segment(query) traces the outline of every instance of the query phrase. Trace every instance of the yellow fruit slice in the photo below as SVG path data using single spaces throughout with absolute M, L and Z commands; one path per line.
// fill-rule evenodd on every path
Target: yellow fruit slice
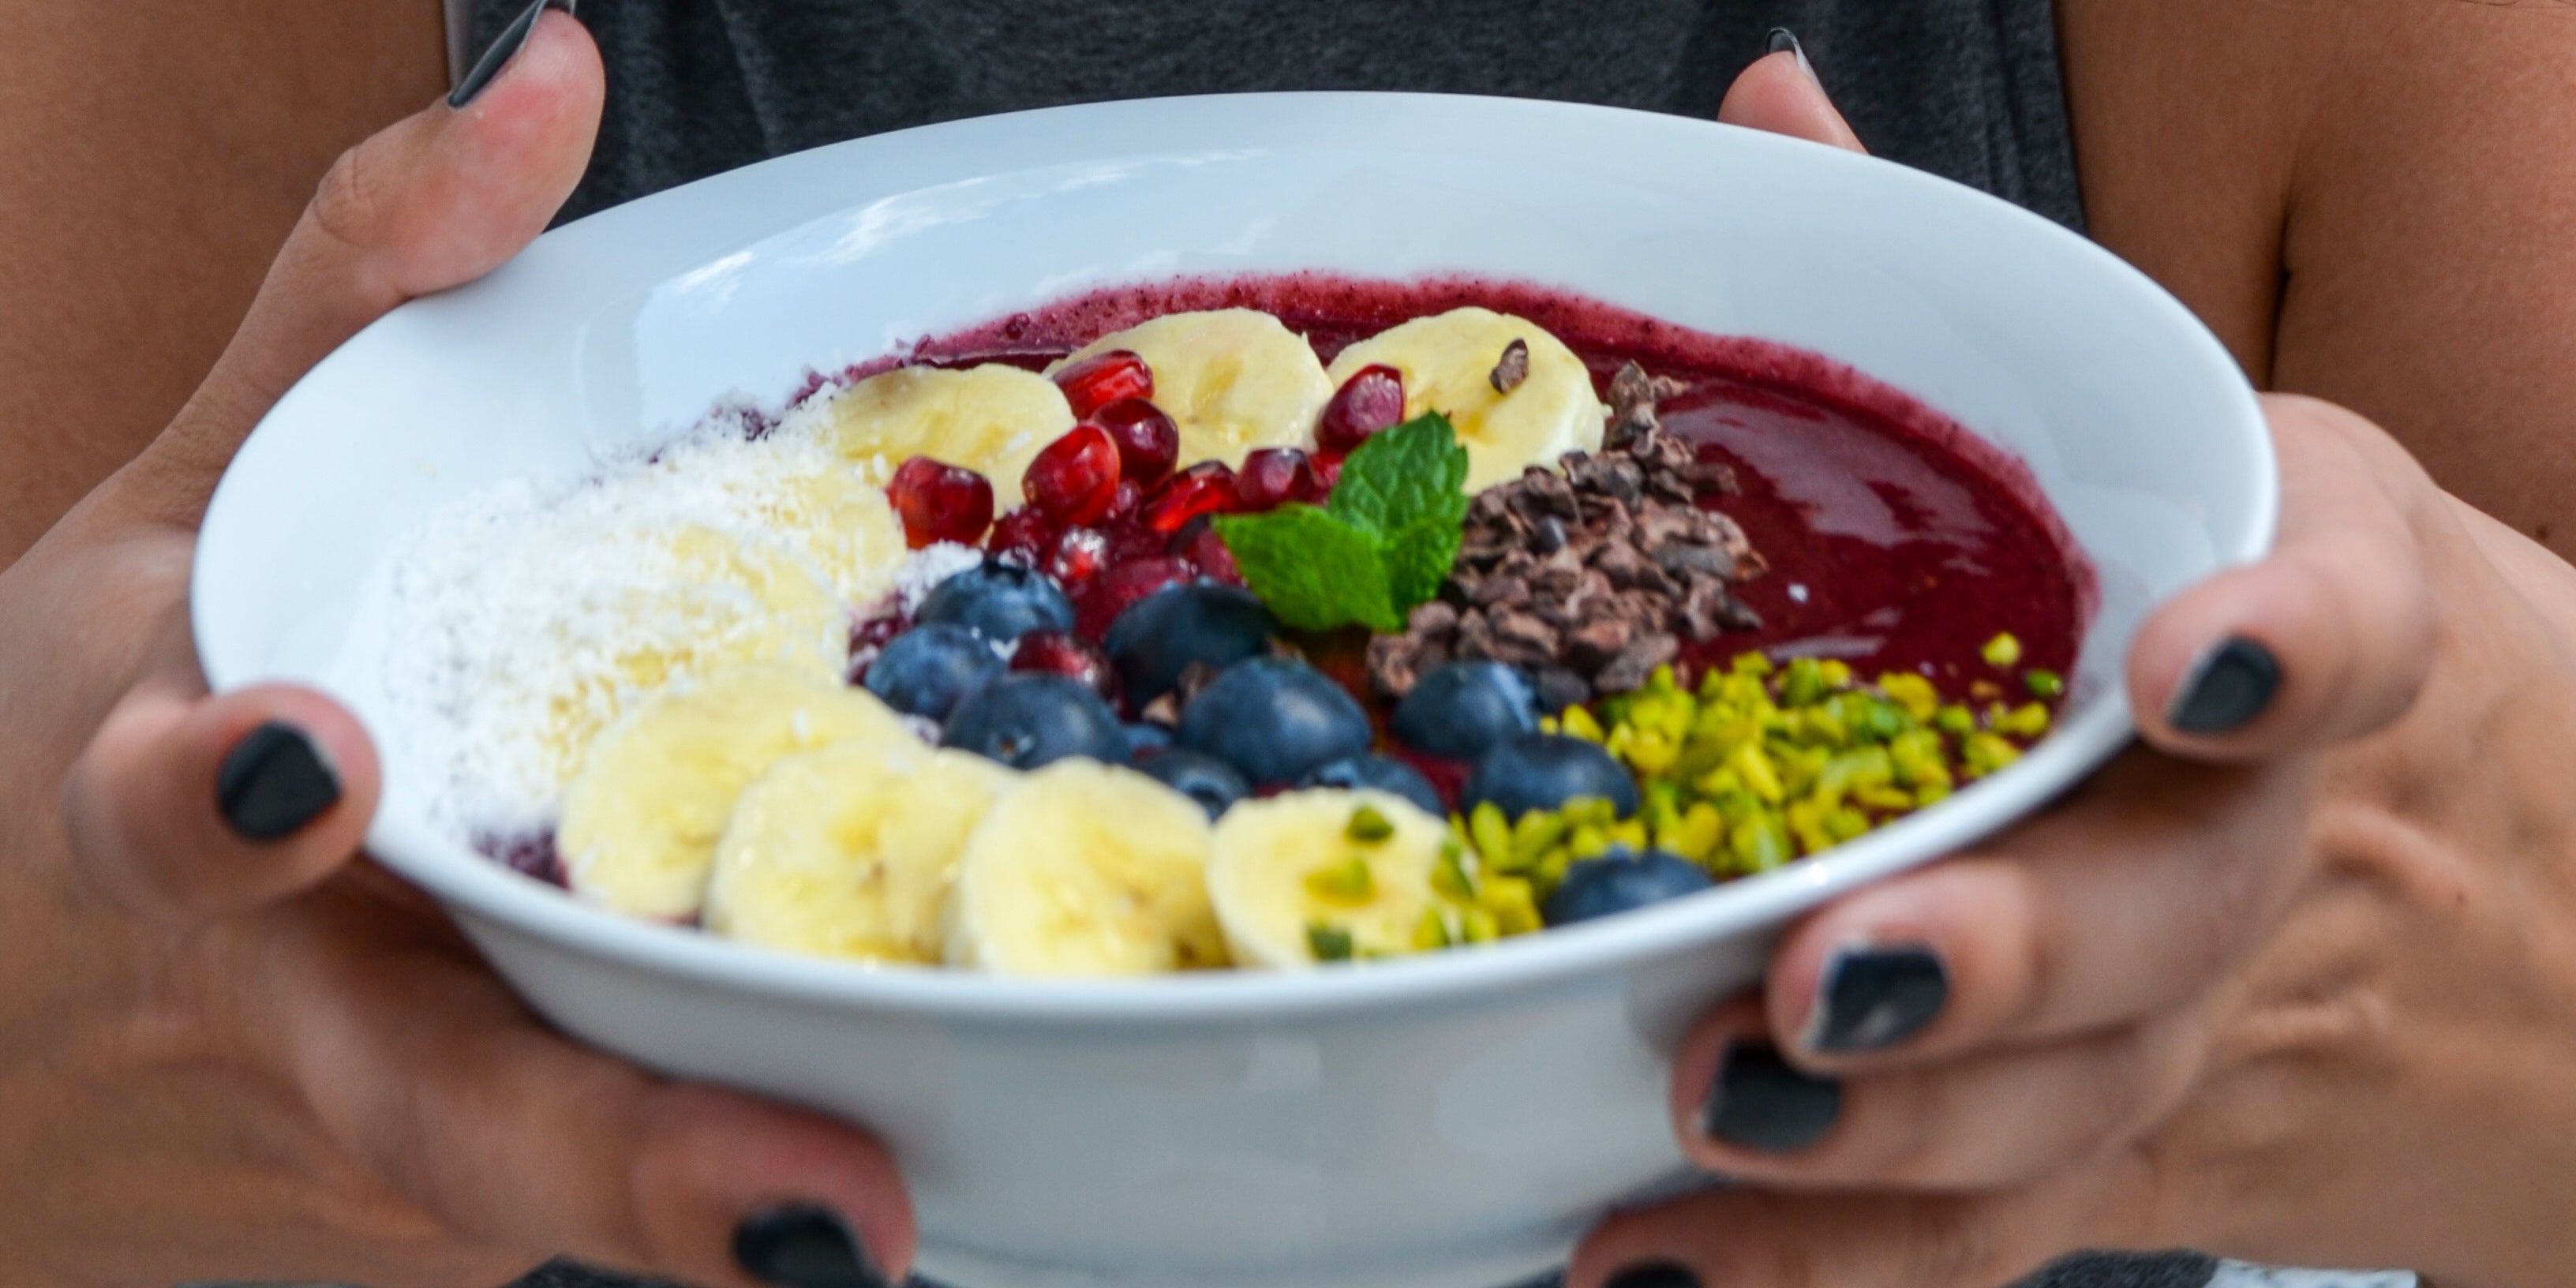
M 863 690 L 801 672 L 764 667 L 732 670 L 695 684 L 676 685 L 637 707 L 598 739 L 566 790 L 556 840 L 571 890 L 585 899 L 634 915 L 681 921 L 698 913 L 718 840 L 745 786 L 782 757 L 845 741 L 920 746 L 899 716 Z
M 709 931 L 749 943 L 817 956 L 935 965 L 943 952 L 943 912 L 967 838 L 995 800 L 1019 777 L 1012 771 L 971 754 L 863 739 L 781 759 L 744 791 L 718 844 L 708 886 L 704 924 Z
M 994 487 L 997 511 L 1009 509 L 1021 500 L 1023 473 L 1031 457 L 1074 426 L 1072 411 L 1053 381 L 1035 373 L 998 363 L 961 370 L 920 367 L 902 368 L 862 380 L 830 399 L 820 433 L 844 459 L 860 466 L 869 481 L 882 486 L 905 461 L 919 454 L 982 473 Z
M 1143 359 L 1154 376 L 1153 402 L 1175 420 L 1180 432 L 1180 466 L 1213 459 L 1239 469 L 1250 450 L 1278 446 L 1310 447 L 1317 420 L 1335 388 L 1308 343 L 1270 315 L 1249 308 L 1168 314 L 1104 337 L 1073 354 L 1065 364 L 1109 350 L 1131 350 Z
M 1210 906 L 1204 877 L 1211 833 L 1201 806 L 1139 773 L 1078 758 L 1056 762 L 1028 776 L 998 801 L 969 839 L 949 908 L 945 956 L 951 964 L 1004 975 L 1065 978 L 1135 976 L 1226 964 L 1223 939 Z
M 1452 840 L 1447 824 L 1400 797 L 1381 792 L 1314 789 L 1234 805 L 1216 825 L 1208 877 L 1210 897 L 1236 963 L 1250 968 L 1303 969 L 1319 964 L 1318 946 L 1332 946 L 1340 958 L 1398 955 L 1444 945 L 1422 941 L 1427 919 L 1461 941 L 1467 938 L 1467 906 L 1441 897 L 1434 884 Z M 1352 821 L 1365 809 L 1376 824 L 1355 828 Z
M 1452 420 L 1471 460 L 1465 489 L 1471 493 L 1516 478 L 1529 465 L 1551 465 L 1565 452 L 1599 450 L 1608 413 L 1596 397 L 1588 369 L 1560 340 L 1529 321 L 1476 306 L 1406 322 L 1347 348 L 1333 362 L 1328 378 L 1335 389 L 1365 366 L 1384 364 L 1403 374 L 1408 419 L 1436 410 Z M 1515 340 L 1527 347 L 1527 375 L 1506 393 L 1496 387 L 1494 371 Z

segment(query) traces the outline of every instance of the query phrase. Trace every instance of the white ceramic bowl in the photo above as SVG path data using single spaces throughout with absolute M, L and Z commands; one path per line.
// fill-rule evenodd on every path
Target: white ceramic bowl
M 742 1086 L 849 1115 L 893 1144 L 919 1204 L 925 1273 L 967 1285 L 1490 1287 L 1551 1266 L 1605 1208 L 1688 1181 L 1665 1116 L 1668 1056 L 1692 1016 L 1756 979 L 1781 924 L 1832 895 L 1967 844 L 2049 798 L 2128 740 L 2120 662 L 2139 616 L 2155 598 L 2269 544 L 2275 468 L 2252 393 L 2225 351 L 2176 301 L 2106 253 L 2028 213 L 1916 171 L 1779 138 L 1657 115 L 1531 102 L 1424 96 L 1288 95 L 1135 102 L 958 122 L 823 148 L 697 183 L 559 229 L 485 282 L 401 309 L 334 354 L 287 396 L 245 446 L 208 513 L 194 587 L 199 649 L 219 687 L 281 677 L 325 685 L 380 728 L 390 788 L 369 840 L 382 862 L 434 893 L 527 1001 L 567 1031 L 660 1070 Z M 799 960 L 598 911 L 477 857 L 424 823 L 422 776 L 388 729 L 359 603 L 371 571 L 432 507 L 498 478 L 583 472 L 598 452 L 670 435 L 731 395 L 776 403 L 804 377 L 1097 284 L 1205 273 L 1319 268 L 1376 277 L 1461 269 L 1552 284 L 1702 329 L 1816 349 L 1910 392 L 2025 460 L 2098 567 L 2101 597 L 2059 732 L 2012 769 L 1828 856 L 1645 912 L 1489 948 L 1355 970 L 1063 986 Z

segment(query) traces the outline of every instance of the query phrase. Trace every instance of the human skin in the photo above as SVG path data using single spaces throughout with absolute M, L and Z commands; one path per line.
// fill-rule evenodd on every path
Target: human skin
M 2367 422 L 2316 403 L 2273 405 L 2290 491 L 2282 555 L 2198 590 L 2159 615 L 2132 660 L 2141 727 L 2164 755 L 2131 756 L 2046 820 L 1985 851 L 1840 903 L 1803 926 L 1781 954 L 1768 998 L 1720 1013 L 1694 1039 L 1675 1087 L 1678 1124 L 1701 1161 L 1768 1184 L 1614 1222 L 1585 1246 L 1577 1288 L 1649 1259 L 1686 1261 L 1710 1283 L 1988 1284 L 2079 1244 L 2185 1243 L 2279 1259 L 2425 1264 L 2456 1286 L 2538 1284 L 2571 1258 L 2542 1200 L 2576 1174 L 2552 1080 L 2571 1055 L 2564 828 L 2547 770 L 2564 759 L 2571 576 L 2553 557 L 2444 494 Z M 723 1225 L 753 1201 L 809 1196 L 845 1209 L 891 1267 L 911 1236 L 882 1154 L 846 1128 L 715 1092 L 662 1084 L 546 1036 L 412 897 L 348 855 L 371 788 L 363 736 L 312 695 L 270 690 L 203 701 L 185 647 L 183 585 L 190 503 L 268 395 L 371 310 L 474 269 L 471 255 L 388 294 L 378 259 L 302 260 L 340 265 L 287 290 L 169 437 L 0 579 L 7 726 L 27 731 L 0 772 L 13 880 L 10 979 L 68 977 L 58 990 L 0 1000 L 9 1105 L 43 1105 L 0 1129 L 9 1175 L 51 1179 L 0 1204 L 0 1247 L 38 1247 L 63 1281 L 138 1282 L 220 1274 L 460 1283 L 553 1250 L 724 1283 Z M 2107 121 L 2079 28 L 2123 13 L 2140 27 L 2105 47 L 2155 66 L 2161 28 L 2148 4 L 2068 5 L 2069 68 L 2090 202 L 2106 226 L 2163 202 L 2186 207 L 2167 259 L 2123 236 L 2261 372 L 2291 363 L 2287 307 L 2266 332 L 2226 309 L 2249 272 L 2221 215 L 2276 198 L 2279 234 L 2333 197 L 2258 179 L 2330 168 L 2266 153 L 2193 189 L 2171 170 L 2218 148 L 2169 121 L 2128 144 L 2179 148 L 2124 189 L 2096 140 Z M 1796 1050 L 1823 952 L 1855 931 L 1939 947 L 1956 978 L 1951 1005 L 1913 1044 L 1861 1061 Z M 1689 1119 L 1725 1037 L 1759 1030 L 1851 1080 L 1842 1126 L 1800 1157 L 1751 1156 L 1698 1142 Z M 282 849 L 245 847 L 216 829 L 199 789 L 229 739 L 271 713 L 307 726 L 344 769 L 349 798 Z M 2231 633 L 2270 645 L 2289 677 L 2265 715 L 2227 739 L 2181 737 L 2162 715 L 2190 661 Z M 1780 58 L 1739 84 L 1730 120 L 1832 139 L 1830 106 Z M 2210 10 L 2142 102 L 2237 112 L 2268 79 L 2176 89 L 2226 15 Z M 53 422 L 0 418 L 43 461 Z M 483 260 L 542 217 L 503 210 Z M 2477 238 L 2415 239 L 2407 254 L 2469 254 Z M 90 290 L 112 290 L 117 264 L 83 262 Z M 24 134 L 0 142 L 81 169 Z M 54 326 L 84 307 L 65 282 Z

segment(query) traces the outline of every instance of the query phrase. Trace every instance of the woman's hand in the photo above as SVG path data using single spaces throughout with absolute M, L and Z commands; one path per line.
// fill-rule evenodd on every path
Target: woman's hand
M 557 1038 L 520 1007 L 430 903 L 368 864 L 352 861 L 379 788 L 373 751 L 353 718 L 315 693 L 276 687 L 208 698 L 190 644 L 186 596 L 195 524 L 217 476 L 255 420 L 312 362 L 395 304 L 484 274 L 538 234 L 583 170 L 599 108 L 601 68 L 579 25 L 549 12 L 497 80 L 462 110 L 435 105 L 343 157 L 283 252 L 241 334 L 176 424 L 0 577 L 0 1241 L 17 1279 L 102 1285 L 247 1278 L 437 1285 L 493 1283 L 555 1254 L 708 1284 L 856 1285 L 901 1279 L 914 1237 L 901 1184 L 883 1151 L 848 1126 L 732 1093 L 657 1079 Z
M 1765 993 L 1720 1009 L 1690 1040 L 1678 1065 L 1672 1112 L 1689 1156 L 1739 1185 L 1607 1222 L 1580 1251 L 1571 1284 L 1986 1288 L 2077 1248 L 2192 1246 L 2277 1262 L 2418 1268 L 2450 1288 L 2557 1284 L 2576 1250 L 2576 881 L 2576 569 L 2442 493 L 2395 443 L 2359 417 L 2310 400 L 2268 401 L 2286 484 L 2280 544 L 2264 563 L 2216 577 L 2162 607 L 2135 642 L 2128 679 L 2146 743 L 2041 817 L 1980 850 L 1849 896 L 1797 926 L 1776 956 Z M 1822 98 L 1787 58 L 1760 64 L 1730 105 L 1801 112 L 1810 138 Z

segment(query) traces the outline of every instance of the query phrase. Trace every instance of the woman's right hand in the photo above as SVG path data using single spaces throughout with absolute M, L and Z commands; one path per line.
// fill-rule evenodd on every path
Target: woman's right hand
M 588 36 L 570 18 L 547 12 L 516 59 L 465 109 L 434 105 L 345 155 L 288 242 L 242 331 L 188 408 L 150 449 L 94 493 L 0 579 L 0 1243 L 17 1278 L 39 1283 L 154 1284 L 207 1279 L 321 1280 L 392 1285 L 490 1284 L 555 1255 L 698 1283 L 832 1288 L 901 1281 L 914 1241 L 905 1192 L 885 1152 L 845 1124 L 732 1092 L 660 1079 L 559 1038 L 520 1006 L 431 902 L 355 855 L 379 789 L 372 748 L 352 717 L 318 694 L 279 686 L 208 697 L 190 642 L 186 592 L 197 519 L 217 477 L 259 415 L 316 360 L 394 305 L 487 273 L 540 232 L 583 171 L 598 118 L 602 71 Z

